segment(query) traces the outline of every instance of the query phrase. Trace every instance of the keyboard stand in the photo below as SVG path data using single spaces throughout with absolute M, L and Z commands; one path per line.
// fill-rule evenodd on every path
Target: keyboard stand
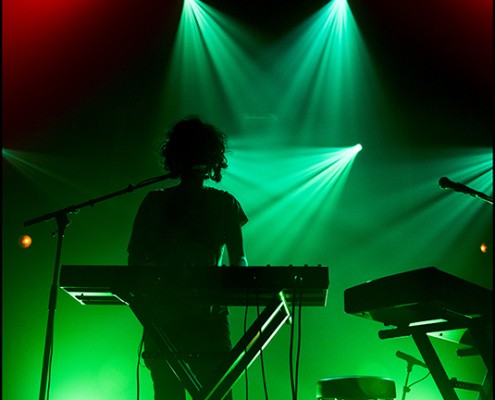
M 168 364 L 194 400 L 222 400 L 243 373 L 252 363 L 286 321 L 291 322 L 289 309 L 283 291 L 280 291 L 264 309 L 232 349 L 224 363 L 220 366 L 211 382 L 200 382 L 194 374 L 187 361 L 177 355 L 178 354 L 172 342 L 163 331 L 153 321 L 149 313 L 149 307 L 147 301 L 140 301 L 134 296 L 134 300 L 129 302 L 129 306 L 150 336 L 155 342 L 164 356 L 164 363 Z
M 379 338 L 384 339 L 411 336 L 422 356 L 441 394 L 443 399 L 454 400 L 460 400 L 454 388 L 463 388 L 456 383 L 458 382 L 454 377 L 450 380 L 431 341 L 429 333 L 443 332 L 466 328 L 470 331 L 473 337 L 475 347 L 482 358 L 487 368 L 486 378 L 490 381 L 486 383 L 487 387 L 491 387 L 492 360 L 488 350 L 489 346 L 487 330 L 490 327 L 482 321 L 476 320 L 467 323 L 465 319 L 441 322 L 434 322 L 411 326 L 401 326 L 391 329 L 386 329 L 379 331 Z M 480 392 L 480 399 L 486 399 L 484 390 Z M 470 384 L 464 386 L 477 387 L 482 387 L 479 385 Z

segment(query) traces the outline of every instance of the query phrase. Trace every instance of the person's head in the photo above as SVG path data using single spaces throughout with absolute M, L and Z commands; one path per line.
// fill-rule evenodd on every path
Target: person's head
M 160 147 L 163 165 L 170 173 L 173 178 L 182 178 L 193 175 L 198 175 L 220 182 L 222 175 L 222 169 L 227 168 L 227 160 L 225 156 L 225 147 L 226 139 L 224 134 L 211 124 L 207 124 L 197 117 L 192 116 L 184 119 L 174 124 L 167 133 L 167 139 Z

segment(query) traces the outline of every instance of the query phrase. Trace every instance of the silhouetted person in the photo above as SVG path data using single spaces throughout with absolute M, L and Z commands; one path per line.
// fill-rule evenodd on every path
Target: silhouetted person
M 216 128 L 193 116 L 177 122 L 169 131 L 167 140 L 160 146 L 165 170 L 169 171 L 172 177 L 181 179 L 177 185 L 163 189 L 150 191 L 144 199 L 137 213 L 128 247 L 129 265 L 155 265 L 162 268 L 179 269 L 202 269 L 222 266 L 223 248 L 227 249 L 230 266 L 247 266 L 241 228 L 248 220 L 239 202 L 228 192 L 205 186 L 204 182 L 209 179 L 219 182 L 227 165 L 225 154 L 225 135 Z M 201 306 L 184 303 L 177 304 L 152 304 L 154 321 L 164 330 L 175 346 L 179 353 L 194 355 L 188 363 L 201 384 L 207 381 L 231 347 L 228 311 L 227 306 Z M 185 400 L 185 389 L 169 367 L 160 359 L 159 349 L 145 331 L 143 358 L 151 373 L 156 400 Z M 226 399 L 232 399 L 231 392 Z

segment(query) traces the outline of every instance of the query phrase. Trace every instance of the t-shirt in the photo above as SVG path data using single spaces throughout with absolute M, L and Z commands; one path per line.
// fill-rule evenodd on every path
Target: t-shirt
M 185 189 L 179 186 L 149 192 L 142 202 L 135 219 L 128 248 L 129 256 L 129 263 L 137 265 L 152 262 L 160 266 L 176 268 L 181 266 L 190 267 L 198 267 L 217 266 L 221 264 L 223 248 L 233 229 L 244 225 L 248 220 L 240 204 L 234 196 L 225 191 L 206 186 L 193 191 Z
M 203 187 L 192 190 L 178 186 L 152 191 L 147 194 L 140 206 L 135 219 L 128 248 L 130 265 L 141 265 L 152 263 L 161 268 L 171 268 L 171 274 L 185 270 L 192 271 L 196 268 L 212 268 L 221 264 L 223 248 L 234 229 L 238 230 L 248 220 L 240 204 L 235 197 L 227 192 L 210 187 Z M 228 307 L 222 306 L 192 305 L 186 301 L 170 304 L 166 301 L 150 301 L 148 312 L 153 321 L 153 326 L 162 330 L 171 339 L 178 350 L 195 353 L 230 349 L 230 337 L 228 321 Z M 157 346 L 145 333 L 145 348 L 149 354 L 159 350 Z M 158 293 L 162 291 L 159 283 L 153 289 Z

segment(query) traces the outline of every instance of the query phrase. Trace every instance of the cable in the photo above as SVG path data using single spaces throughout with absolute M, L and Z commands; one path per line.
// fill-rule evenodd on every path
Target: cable
M 298 321 L 298 341 L 296 357 L 296 363 L 295 384 L 295 399 L 297 399 L 298 390 L 299 368 L 300 357 L 301 349 L 301 345 L 302 321 L 301 316 L 302 318 L 302 294 L 300 289 L 299 294 L 299 300 Z
M 432 372 L 428 372 L 424 377 L 414 382 L 407 386 L 408 389 L 412 387 L 414 385 L 426 379 L 431 373 Z
M 263 349 L 261 346 L 260 353 L 260 358 L 262 375 L 263 383 L 264 387 L 265 399 L 268 400 L 268 393 L 266 379 L 263 356 Z M 259 303 L 258 293 L 256 293 L 257 313 L 258 318 L 260 316 Z M 261 331 L 260 334 L 261 336 Z
M 292 300 L 292 314 L 293 318 L 291 327 L 290 346 L 290 372 L 291 382 L 292 396 L 293 400 L 297 400 L 298 392 L 299 365 L 300 359 L 301 344 L 302 322 L 301 324 L 302 316 L 302 291 L 297 292 L 296 287 L 294 287 L 293 295 Z M 296 366 L 294 369 L 293 351 L 294 353 L 294 335 L 296 320 L 296 308 L 298 301 L 298 294 L 299 296 L 299 307 L 297 320 L 298 328 L 298 338 L 296 356 Z
M 290 375 L 292 395 L 293 400 L 296 400 L 297 398 L 294 375 L 293 356 L 294 333 L 295 317 L 295 313 L 296 305 L 294 299 L 294 295 L 293 293 L 292 304 L 292 313 L 291 313 L 293 318 L 291 326 L 290 338 L 289 353 L 289 363 Z
M 246 304 L 244 316 L 244 327 L 243 325 L 244 334 L 246 334 L 247 330 L 247 319 L 248 315 L 249 297 L 249 288 L 246 292 Z M 249 391 L 248 384 L 248 368 L 246 365 L 245 372 L 245 392 L 246 400 L 248 400 L 248 395 Z M 245 352 L 247 352 L 247 349 L 245 349 Z

